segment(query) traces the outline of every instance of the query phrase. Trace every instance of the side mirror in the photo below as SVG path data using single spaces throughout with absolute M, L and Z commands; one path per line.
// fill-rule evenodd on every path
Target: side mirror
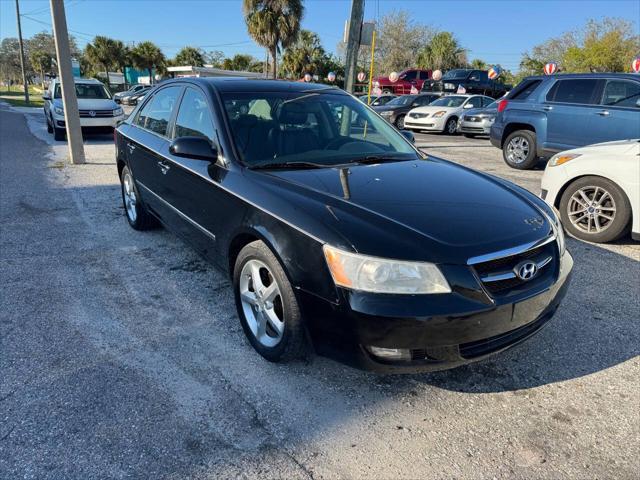
M 42 99 L 45 100 L 49 100 L 51 99 L 50 95 L 46 92 L 42 95 Z
M 408 140 L 412 143 L 415 143 L 415 139 L 414 135 L 411 131 L 407 130 L 401 130 L 400 133 Z
M 193 136 L 188 136 L 177 138 L 169 145 L 169 152 L 173 155 L 186 158 L 205 160 L 213 162 L 217 160 L 217 151 L 206 138 Z

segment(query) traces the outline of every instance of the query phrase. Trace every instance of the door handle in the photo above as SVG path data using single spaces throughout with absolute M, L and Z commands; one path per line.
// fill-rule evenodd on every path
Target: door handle
M 548 111 L 549 111 L 553 110 L 553 106 L 545 106 L 544 105 L 543 110 Z
M 596 112 L 596 114 L 601 116 L 605 116 L 605 117 L 610 115 L 610 112 L 606 110 L 601 110 L 603 111 Z
M 158 161 L 157 163 L 160 169 L 162 174 L 166 174 L 169 171 L 170 167 L 168 164 L 163 161 Z
M 129 142 L 127 142 L 127 146 L 131 154 L 136 148 L 137 147 L 133 144 Z

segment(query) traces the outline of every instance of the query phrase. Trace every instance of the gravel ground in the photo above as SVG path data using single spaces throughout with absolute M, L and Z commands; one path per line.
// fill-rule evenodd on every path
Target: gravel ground
M 75 479 L 108 478 L 413 478 L 632 479 L 640 469 L 639 362 L 640 328 L 638 290 L 640 283 L 640 248 L 627 239 L 614 245 L 601 246 L 568 240 L 576 261 L 573 285 L 553 322 L 529 342 L 489 361 L 446 372 L 405 376 L 380 376 L 354 370 L 320 357 L 307 364 L 274 365 L 262 360 L 245 341 L 236 316 L 228 280 L 167 231 L 134 232 L 123 218 L 111 136 L 88 138 L 86 166 L 65 165 L 66 144 L 50 140 L 40 113 L 23 114 L 0 106 L 0 280 L 0 478 Z M 537 193 L 542 171 L 520 172 L 507 168 L 487 140 L 418 135 L 418 144 L 428 152 L 508 178 Z

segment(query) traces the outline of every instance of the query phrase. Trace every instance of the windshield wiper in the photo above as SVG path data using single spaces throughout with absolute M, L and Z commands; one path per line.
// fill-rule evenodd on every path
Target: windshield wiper
M 259 164 L 248 168 L 253 169 L 304 169 L 323 168 L 327 168 L 333 166 L 326 164 L 321 164 L 310 162 L 298 161 L 293 162 L 276 162 Z
M 411 160 L 416 160 L 413 158 L 408 158 L 404 156 L 395 155 L 368 155 L 361 158 L 355 159 L 353 163 L 368 164 L 372 164 L 390 162 L 406 161 Z

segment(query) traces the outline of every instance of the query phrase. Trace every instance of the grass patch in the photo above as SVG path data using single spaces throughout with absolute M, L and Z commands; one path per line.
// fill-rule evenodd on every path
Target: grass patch
M 30 102 L 28 106 L 24 100 L 24 92 L 21 86 L 13 86 L 8 88 L 6 87 L 0 88 L 0 98 L 13 106 L 26 107 L 24 106 L 39 107 L 43 107 L 44 103 L 42 99 L 42 91 L 40 87 L 29 86 Z

